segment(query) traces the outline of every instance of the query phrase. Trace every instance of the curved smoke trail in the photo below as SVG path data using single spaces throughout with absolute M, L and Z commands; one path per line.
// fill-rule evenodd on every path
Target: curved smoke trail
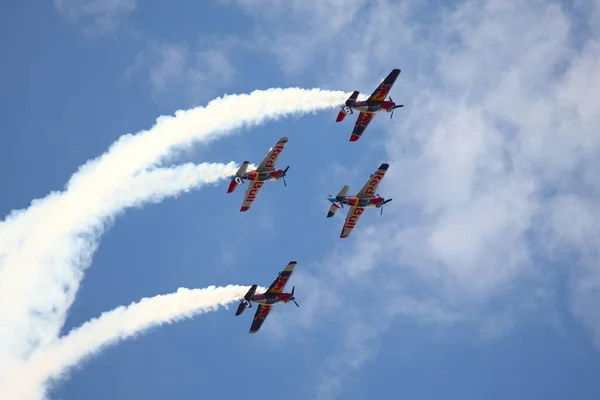
M 143 299 L 128 306 L 121 306 L 85 323 L 46 348 L 37 352 L 25 363 L 21 365 L 12 373 L 8 384 L 0 388 L 0 398 L 23 399 L 33 400 L 43 398 L 47 381 L 60 379 L 68 370 L 85 359 L 99 352 L 107 346 L 134 336 L 154 327 L 175 322 L 224 307 L 244 296 L 250 286 L 229 285 L 225 287 L 212 286 L 202 289 L 194 289 L 180 288 L 174 293 Z M 258 287 L 259 292 L 267 289 Z
M 248 94 L 226 96 L 211 101 L 207 106 L 176 112 L 175 116 L 159 117 L 154 127 L 134 135 L 125 135 L 116 141 L 105 154 L 86 163 L 72 176 L 63 192 L 55 192 L 41 200 L 34 201 L 30 208 L 12 213 L 0 227 L 0 354 L 0 358 L 26 357 L 33 348 L 46 343 L 56 337 L 76 294 L 85 269 L 90 265 L 92 256 L 107 223 L 121 210 L 128 206 L 119 201 L 119 194 L 127 190 L 127 185 L 134 174 L 157 165 L 177 149 L 197 141 L 208 142 L 224 135 L 234 129 L 257 124 L 291 114 L 300 114 L 333 107 L 343 101 L 345 93 L 317 89 L 309 90 L 290 88 L 259 91 Z M 138 204 L 145 202 L 145 198 L 138 198 Z

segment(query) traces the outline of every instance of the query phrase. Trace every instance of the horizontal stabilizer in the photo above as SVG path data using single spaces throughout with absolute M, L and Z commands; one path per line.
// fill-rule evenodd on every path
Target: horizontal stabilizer
M 347 113 L 343 112 L 345 111 L 340 111 L 338 114 L 337 119 L 336 117 L 336 122 L 340 122 L 343 121 L 343 120 L 347 114 Z
M 255 292 L 257 288 L 257 285 L 252 285 L 250 289 L 248 291 L 244 297 L 247 300 L 251 300 L 254 296 Z
M 333 217 L 339 208 L 334 204 L 332 204 L 329 209 L 327 216 L 327 218 Z
M 349 188 L 349 186 L 345 185 L 340 191 L 337 195 L 336 197 L 345 197 Z
M 231 193 L 235 190 L 238 185 L 238 184 L 234 178 L 233 181 L 232 179 L 228 188 L 227 193 Z
M 249 163 L 249 161 L 244 161 L 242 165 L 240 167 L 236 173 L 236 177 L 237 176 L 241 177 L 242 176 L 246 173 Z
M 241 302 L 238 307 L 236 312 L 235 316 L 239 316 L 240 315 L 245 311 L 246 307 L 245 303 Z
M 353 106 L 357 99 L 359 94 L 359 91 L 354 91 L 350 96 L 345 103 L 348 106 Z
M 329 198 L 333 203 L 330 207 L 329 212 L 328 210 L 327 218 L 334 216 L 338 209 L 343 207 L 342 203 L 341 202 L 343 199 L 347 194 L 349 187 L 350 186 L 344 185 L 340 191 L 338 193 L 335 199 L 335 203 L 331 197 Z

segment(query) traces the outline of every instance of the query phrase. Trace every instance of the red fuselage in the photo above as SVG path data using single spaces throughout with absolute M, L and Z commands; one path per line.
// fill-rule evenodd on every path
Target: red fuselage
M 273 169 L 275 170 L 260 172 L 256 171 L 252 171 L 245 174 L 242 178 L 247 180 L 254 181 L 263 181 L 276 180 L 283 175 L 283 170 L 279 169 Z
M 377 207 L 377 203 L 378 204 L 385 200 L 381 196 L 367 197 L 363 197 L 350 196 L 339 199 L 340 203 L 345 204 L 356 207 Z

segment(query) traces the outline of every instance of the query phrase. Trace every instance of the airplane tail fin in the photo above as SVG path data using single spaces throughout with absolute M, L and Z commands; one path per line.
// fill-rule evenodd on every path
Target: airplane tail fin
M 238 170 L 230 183 L 229 187 L 228 188 L 227 193 L 230 193 L 234 191 L 239 184 L 243 184 L 244 182 L 242 178 L 243 175 L 245 174 L 249 164 L 249 161 L 244 161 Z
M 235 316 L 239 316 L 240 315 L 244 312 L 247 307 L 251 308 L 252 306 L 250 302 L 250 301 L 254 296 L 255 292 L 257 288 L 257 285 L 252 285 L 244 297 L 244 299 L 240 300 L 240 303 L 237 308 Z
M 333 217 L 339 208 L 343 208 L 343 204 L 340 202 L 342 198 L 346 196 L 349 186 L 345 185 L 340 191 L 334 199 L 331 195 L 329 199 L 333 204 L 331 205 L 327 215 L 327 218 Z
M 346 100 L 345 104 L 340 111 L 336 119 L 336 122 L 340 122 L 344 119 L 347 114 L 353 114 L 352 109 L 353 105 L 354 106 L 357 99 L 359 93 L 358 91 L 354 91 L 350 97 Z

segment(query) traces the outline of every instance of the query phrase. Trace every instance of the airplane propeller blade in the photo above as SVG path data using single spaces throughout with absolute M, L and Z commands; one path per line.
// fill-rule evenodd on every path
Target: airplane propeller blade
M 389 109 L 391 109 L 390 118 L 391 119 L 393 118 L 394 112 L 396 108 L 400 108 L 404 106 L 405 105 L 396 105 L 394 102 L 394 105 Z M 390 95 L 389 99 L 392 103 L 393 101 L 393 100 Z
M 380 207 L 381 211 L 380 209 L 380 216 L 381 214 L 382 216 L 383 212 L 384 205 L 393 200 L 391 199 L 387 199 L 389 200 L 384 200 Z
M 285 177 L 289 168 L 291 167 L 289 166 L 287 166 L 283 171 L 283 172 L 281 176 L 283 178 L 284 186 L 287 187 L 287 185 Z
M 294 294 L 295 290 L 295 286 L 293 286 L 291 291 L 290 296 L 288 301 L 293 301 L 296 306 L 299 307 L 299 306 L 295 299 Z

